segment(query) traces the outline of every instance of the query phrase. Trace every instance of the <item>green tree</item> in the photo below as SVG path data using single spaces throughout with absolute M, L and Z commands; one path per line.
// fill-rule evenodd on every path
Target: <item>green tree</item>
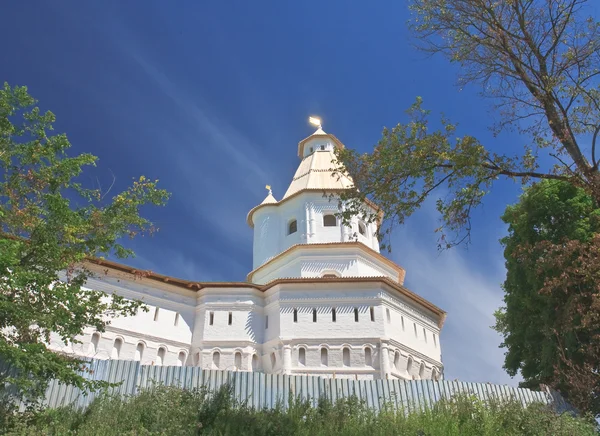
M 471 214 L 497 179 L 513 179 L 525 184 L 536 179 L 562 180 L 582 188 L 600 201 L 600 176 L 596 144 L 600 128 L 600 29 L 598 21 L 592 17 L 587 0 L 412 0 L 408 3 L 414 16 L 409 23 L 419 47 L 429 53 L 441 54 L 460 67 L 459 84 L 480 84 L 482 96 L 490 98 L 500 121 L 493 127 L 497 133 L 507 128 L 521 132 L 525 145 L 523 151 L 515 155 L 492 150 L 472 135 L 457 137 L 456 126 L 443 118 L 438 129 L 432 129 L 429 111 L 425 110 L 420 99 L 408 110 L 409 120 L 383 132 L 383 136 L 372 153 L 361 155 L 350 149 L 340 151 L 337 157 L 354 179 L 356 190 L 341 195 L 346 204 L 344 219 L 361 212 L 369 221 L 377 221 L 377 215 L 363 210 L 364 198 L 374 200 L 391 223 L 401 223 L 438 190 L 444 192 L 436 202 L 441 216 L 440 247 L 446 248 L 470 239 Z M 380 231 L 380 238 L 390 231 L 390 226 Z M 555 163 L 546 165 L 548 158 Z
M 122 243 L 122 238 L 143 233 L 152 233 L 155 229 L 150 221 L 140 216 L 140 208 L 146 205 L 164 205 L 168 198 L 167 192 L 157 188 L 156 182 L 141 177 L 128 189 L 109 199 L 100 189 L 88 189 L 79 182 L 84 167 L 96 165 L 96 157 L 88 154 L 67 155 L 70 144 L 65 134 L 51 134 L 54 115 L 39 109 L 25 87 L 11 87 L 6 83 L 0 93 L 0 391 L 11 383 L 17 390 L 4 390 L 3 395 L 18 394 L 33 398 L 43 390 L 48 380 L 53 378 L 84 388 L 97 388 L 99 384 L 85 379 L 79 371 L 86 368 L 82 360 L 50 351 L 47 346 L 51 333 L 56 333 L 66 343 L 75 342 L 74 338 L 88 325 L 102 332 L 112 316 L 135 314 L 142 303 L 123 299 L 117 295 L 107 299 L 102 292 L 82 288 L 92 274 L 86 267 L 86 259 L 112 254 L 122 258 L 133 255 Z
M 543 383 L 557 388 L 581 407 L 600 413 L 600 409 L 590 394 L 594 385 L 599 389 L 600 354 L 598 349 L 600 326 L 598 319 L 586 319 L 595 309 L 600 301 L 597 282 L 600 265 L 596 265 L 598 258 L 583 260 L 579 258 L 581 248 L 588 254 L 590 249 L 597 250 L 594 242 L 600 229 L 600 207 L 583 189 L 561 181 L 542 181 L 525 190 L 518 203 L 508 206 L 502 218 L 509 226 L 508 235 L 501 240 L 506 261 L 507 275 L 504 285 L 504 307 L 496 312 L 496 330 L 505 337 L 501 346 L 506 348 L 504 368 L 513 376 L 520 372 L 524 379 L 524 387 L 536 388 Z

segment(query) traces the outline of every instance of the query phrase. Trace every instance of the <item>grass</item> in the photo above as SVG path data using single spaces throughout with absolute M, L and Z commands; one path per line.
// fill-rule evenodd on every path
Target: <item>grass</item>
M 573 417 L 567 414 L 557 415 L 544 405 L 536 404 L 524 408 L 517 402 L 492 402 L 485 404 L 476 398 L 464 395 L 437 403 L 432 409 L 408 414 L 390 407 L 376 413 L 355 398 L 339 400 L 334 404 L 322 399 L 315 408 L 308 401 L 292 400 L 288 408 L 278 407 L 271 410 L 255 410 L 234 399 L 230 388 L 226 386 L 211 394 L 205 390 L 183 390 L 179 388 L 159 386 L 125 399 L 106 395 L 99 397 L 85 411 L 68 408 L 48 409 L 12 416 L 6 435 L 191 435 L 338 435 L 342 436 L 361 435 L 413 435 L 426 436 L 478 435 L 598 435 L 593 422 L 588 419 Z

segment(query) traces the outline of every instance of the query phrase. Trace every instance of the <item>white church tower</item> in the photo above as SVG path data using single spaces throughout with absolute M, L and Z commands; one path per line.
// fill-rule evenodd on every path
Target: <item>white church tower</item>
M 406 379 L 436 379 L 444 376 L 439 336 L 446 313 L 404 286 L 405 271 L 379 252 L 375 225 L 352 219 L 350 227 L 342 225 L 335 195 L 352 186 L 352 179 L 334 174 L 334 150 L 345 146 L 333 135 L 319 129 L 298 143 L 299 166 L 286 192 L 278 202 L 270 190 L 264 201 L 249 212 L 247 222 L 254 232 L 253 265 L 246 282 L 217 283 L 188 281 L 153 273 L 141 277 L 132 267 L 100 259 L 91 266 L 99 271 L 98 278 L 91 281 L 90 287 L 145 301 L 151 312 L 113 320 L 104 333 L 88 330 L 80 345 L 66 347 L 54 340 L 52 348 L 89 357 L 131 359 L 154 365 L 193 365 L 201 368 L 361 379 L 401 378 Z

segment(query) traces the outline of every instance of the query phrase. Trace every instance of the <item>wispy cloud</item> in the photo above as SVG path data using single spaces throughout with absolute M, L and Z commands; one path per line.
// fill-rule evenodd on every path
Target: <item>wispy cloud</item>
M 448 316 L 441 337 L 442 350 L 447 378 L 468 381 L 486 382 L 516 385 L 520 378 L 511 379 L 502 368 L 504 350 L 500 349 L 501 337 L 491 327 L 495 322 L 494 311 L 502 305 L 503 292 L 500 286 L 504 279 L 505 271 L 503 265 L 502 250 L 496 234 L 490 236 L 478 235 L 489 239 L 490 248 L 489 254 L 479 252 L 475 254 L 460 248 L 438 253 L 436 249 L 435 237 L 431 231 L 435 226 L 437 217 L 433 205 L 427 205 L 405 225 L 397 230 L 393 242 L 395 251 L 393 259 L 406 269 L 408 287 L 448 312 Z

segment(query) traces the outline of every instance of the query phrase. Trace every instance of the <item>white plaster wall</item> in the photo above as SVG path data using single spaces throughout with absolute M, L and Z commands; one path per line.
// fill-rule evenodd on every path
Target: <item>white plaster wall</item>
M 96 348 L 92 345 L 93 329 L 87 329 L 78 339 L 83 343 L 64 345 L 56 335 L 52 336 L 50 345 L 52 349 L 88 357 L 101 358 L 138 359 L 136 352 L 137 345 L 143 343 L 142 364 L 159 364 L 157 356 L 161 347 L 166 351 L 163 365 L 179 365 L 182 352 L 185 365 L 195 365 L 205 368 L 214 368 L 213 353 L 219 352 L 219 369 L 252 371 L 252 357 L 256 355 L 256 370 L 265 372 L 321 375 L 327 377 L 378 378 L 385 376 L 382 362 L 387 353 L 389 376 L 406 378 L 421 377 L 419 370 L 422 361 L 424 365 L 423 378 L 430 378 L 434 367 L 443 374 L 438 329 L 433 315 L 409 302 L 396 292 L 379 283 L 345 283 L 279 284 L 264 292 L 248 287 L 204 288 L 199 291 L 174 291 L 168 286 L 152 280 L 131 280 L 118 276 L 99 279 L 93 287 L 154 303 L 150 312 L 131 317 L 114 320 L 101 335 Z M 306 361 L 303 366 L 298 360 L 298 351 L 301 346 L 306 349 Z M 350 351 L 350 366 L 343 363 L 343 350 L 346 346 Z M 372 362 L 369 366 L 365 360 L 365 346 L 371 349 Z M 327 365 L 321 363 L 321 348 L 328 349 Z M 117 357 L 115 353 L 115 339 L 123 342 Z M 243 359 L 236 366 L 235 355 L 238 351 Z M 353 308 L 359 309 L 359 321 L 355 321 Z M 313 323 L 312 310 L 317 309 L 317 321 Z M 210 311 L 214 313 L 213 324 L 208 323 Z M 180 313 L 178 325 L 174 325 L 175 313 Z M 159 307 L 158 318 L 154 320 L 154 307 Z M 427 343 L 421 333 L 424 327 L 427 333 Z M 336 320 L 332 319 L 332 308 L 336 308 Z M 407 371 L 408 359 L 412 359 L 411 370 Z M 293 310 L 297 309 L 297 322 L 293 317 Z M 275 366 L 270 356 L 275 353 Z M 389 351 L 381 351 L 385 343 Z M 371 307 L 375 317 L 371 321 Z M 233 319 L 229 325 L 229 312 Z M 417 337 L 413 332 L 417 325 Z

